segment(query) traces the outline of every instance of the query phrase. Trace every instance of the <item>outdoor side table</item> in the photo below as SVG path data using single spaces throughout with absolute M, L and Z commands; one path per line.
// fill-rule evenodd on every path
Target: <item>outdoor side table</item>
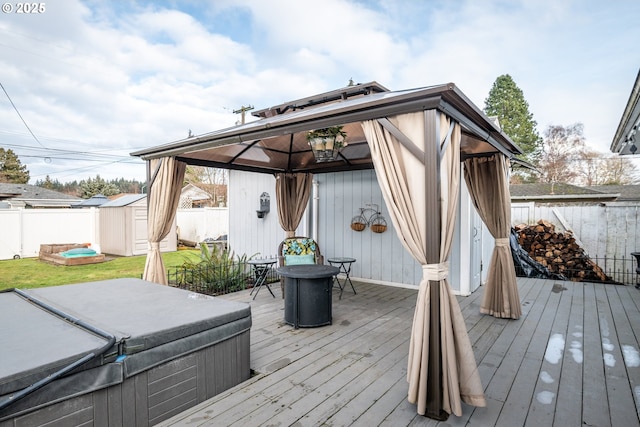
M 352 288 L 355 296 L 356 292 L 350 277 L 351 264 L 356 261 L 356 259 L 347 257 L 332 257 L 327 260 L 332 266 L 334 265 L 338 267 L 340 272 L 345 274 L 345 278 L 342 284 L 336 275 L 335 279 L 341 291 L 339 298 L 340 300 L 347 283 L 348 282 Z
M 256 300 L 255 299 L 260 289 L 264 284 L 275 299 L 275 296 L 267 282 L 267 277 L 272 265 L 276 263 L 278 260 L 271 258 L 268 259 L 253 259 L 248 261 L 248 264 L 252 265 L 254 272 L 255 280 L 255 284 L 250 294 L 251 296 L 255 290 L 255 294 L 252 299 Z
M 306 265 L 292 265 L 280 267 L 276 271 L 285 278 L 285 307 L 284 322 L 295 327 L 314 327 L 332 324 L 332 292 L 333 278 L 340 270 L 336 267 L 328 265 L 310 264 Z

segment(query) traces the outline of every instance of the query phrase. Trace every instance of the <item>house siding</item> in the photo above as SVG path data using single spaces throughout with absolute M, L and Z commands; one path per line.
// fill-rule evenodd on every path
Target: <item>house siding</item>
M 296 234 L 316 238 L 325 259 L 332 257 L 354 257 L 357 261 L 352 265 L 351 276 L 358 280 L 395 286 L 416 287 L 422 279 L 422 268 L 401 243 L 394 228 L 373 170 L 315 174 L 313 189 L 308 208 Z M 270 175 L 231 171 L 229 183 L 229 246 L 238 254 L 261 257 L 276 255 L 277 246 L 286 235 L 279 225 L 275 195 L 275 178 Z M 479 273 L 482 261 L 482 247 L 480 238 L 474 250 L 469 243 L 473 235 L 483 235 L 482 230 L 474 228 L 474 220 L 475 210 L 467 199 L 466 208 L 458 221 L 450 266 L 450 285 L 455 293 L 467 295 L 479 286 L 481 278 Z M 360 208 L 368 208 L 375 204 L 388 225 L 385 233 L 374 233 L 369 226 L 359 233 L 350 228 L 352 218 L 360 213 Z M 259 220 L 255 212 L 259 205 L 259 197 L 262 192 L 268 192 L 271 198 L 271 213 Z M 476 260 L 477 266 L 469 266 L 466 260 L 472 260 Z M 471 250 L 479 251 L 477 256 L 472 257 Z M 317 235 L 314 234 L 313 224 L 317 224 Z M 317 203 L 317 212 L 313 207 Z

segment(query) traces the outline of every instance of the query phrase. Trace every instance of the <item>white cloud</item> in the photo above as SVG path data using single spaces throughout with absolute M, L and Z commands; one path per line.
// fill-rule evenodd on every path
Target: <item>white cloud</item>
M 185 138 L 189 129 L 200 134 L 233 125 L 238 118 L 232 110 L 251 104 L 258 109 L 346 85 L 351 77 L 358 83 L 375 80 L 393 90 L 453 82 L 480 108 L 497 76 L 509 73 L 524 93 L 541 135 L 548 124 L 584 123 L 588 142 L 601 151 L 607 151 L 639 68 L 636 40 L 640 39 L 640 30 L 634 18 L 640 15 L 640 5 L 635 2 L 585 2 L 524 0 L 517 2 L 489 1 L 329 0 L 320 2 L 241 0 L 216 1 L 205 5 L 188 1 L 144 2 L 109 2 L 66 0 L 47 5 L 46 13 L 35 16 L 3 15 L 0 24 L 0 81 L 41 143 L 50 148 L 118 154 L 136 166 L 104 165 L 96 161 L 58 160 L 46 164 L 42 158 L 24 157 L 34 181 L 50 174 L 61 181 L 95 176 L 144 178 L 144 164 L 126 157 L 130 151 Z M 27 147 L 38 147 L 5 96 L 0 102 L 0 145 L 9 145 L 20 155 L 46 154 Z

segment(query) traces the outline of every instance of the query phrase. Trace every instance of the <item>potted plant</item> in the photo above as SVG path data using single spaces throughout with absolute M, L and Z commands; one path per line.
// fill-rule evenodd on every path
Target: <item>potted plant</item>
M 347 146 L 347 133 L 343 130 L 343 126 L 332 126 L 334 127 L 323 128 L 310 131 L 306 135 L 308 143 L 311 147 L 315 157 L 318 162 L 335 160 L 342 149 Z

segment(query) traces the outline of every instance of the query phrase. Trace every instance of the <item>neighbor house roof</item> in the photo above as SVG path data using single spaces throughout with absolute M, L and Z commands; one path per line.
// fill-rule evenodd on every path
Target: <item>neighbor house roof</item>
M 600 191 L 586 187 L 581 187 L 564 183 L 535 183 L 533 184 L 514 184 L 510 185 L 511 198 L 512 202 L 526 202 L 530 201 L 545 202 L 583 202 L 594 201 L 603 202 L 616 200 L 620 195 L 619 193 L 606 191 Z
M 587 188 L 589 188 L 606 193 L 619 193 L 620 195 L 616 201 L 640 201 L 640 187 L 639 183 L 634 185 L 610 185 L 592 186 Z
M 13 206 L 45 207 L 49 208 L 58 207 L 62 207 L 67 208 L 78 202 L 82 201 L 82 199 L 74 196 L 37 186 L 26 184 L 20 184 L 0 183 L 0 199 L 8 201 Z

